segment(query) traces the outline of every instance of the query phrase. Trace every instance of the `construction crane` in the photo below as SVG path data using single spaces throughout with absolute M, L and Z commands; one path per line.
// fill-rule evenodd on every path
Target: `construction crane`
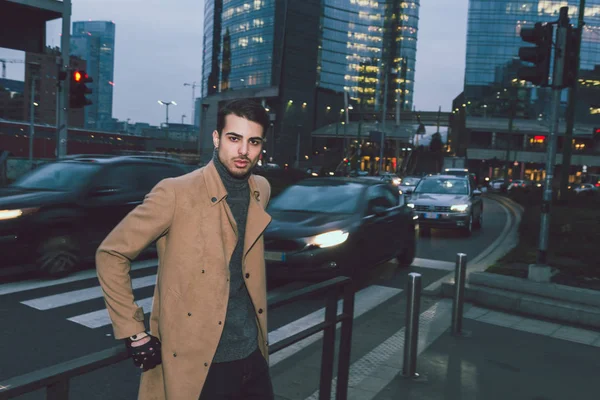
M 24 60 L 12 59 L 0 59 L 0 61 L 2 64 L 2 77 L 3 79 L 6 78 L 6 63 L 24 63 Z

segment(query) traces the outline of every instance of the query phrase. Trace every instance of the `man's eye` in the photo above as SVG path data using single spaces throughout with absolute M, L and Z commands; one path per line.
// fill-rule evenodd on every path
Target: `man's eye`
M 234 142 L 239 140 L 239 138 L 231 136 L 229 137 L 231 141 L 235 141 Z
M 252 140 L 249 142 L 253 145 L 260 145 L 261 143 L 261 141 L 257 140 Z

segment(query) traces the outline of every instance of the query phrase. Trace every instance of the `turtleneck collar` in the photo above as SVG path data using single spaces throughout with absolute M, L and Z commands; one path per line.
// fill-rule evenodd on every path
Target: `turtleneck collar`
M 249 173 L 240 178 L 235 177 L 230 174 L 226 167 L 221 161 L 218 156 L 218 150 L 219 149 L 215 148 L 213 154 L 213 161 L 216 168 L 222 180 L 224 185 L 228 192 L 232 189 L 234 190 L 238 189 L 242 189 L 248 186 L 248 180 L 251 174 Z

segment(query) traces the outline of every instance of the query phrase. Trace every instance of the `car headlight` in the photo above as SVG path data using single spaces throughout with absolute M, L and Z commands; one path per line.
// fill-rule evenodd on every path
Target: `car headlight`
M 415 205 L 414 203 L 407 203 L 407 206 L 414 209 Z
M 335 246 L 341 244 L 347 240 L 349 233 L 340 230 L 337 230 L 325 233 L 324 233 L 311 238 L 310 243 L 311 244 L 318 247 L 323 248 Z
M 393 178 L 395 179 L 392 179 L 392 183 L 397 186 L 399 186 L 401 182 L 401 180 L 397 178 Z
M 461 212 L 465 212 L 469 207 L 469 205 L 467 204 L 462 204 L 458 205 L 452 205 L 450 209 L 451 209 L 451 211 Z
M 0 210 L 0 221 L 2 220 L 6 220 L 15 219 L 20 217 L 26 215 L 36 212 L 39 208 L 21 208 L 23 209 L 4 210 Z

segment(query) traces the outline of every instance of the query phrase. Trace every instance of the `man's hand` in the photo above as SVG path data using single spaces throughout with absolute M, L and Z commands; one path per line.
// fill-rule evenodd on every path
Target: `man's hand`
M 161 344 L 157 337 L 149 335 L 137 341 L 133 341 L 129 339 L 126 339 L 126 347 L 136 366 L 140 368 L 143 368 L 144 372 L 154 368 L 162 362 L 161 353 Z

